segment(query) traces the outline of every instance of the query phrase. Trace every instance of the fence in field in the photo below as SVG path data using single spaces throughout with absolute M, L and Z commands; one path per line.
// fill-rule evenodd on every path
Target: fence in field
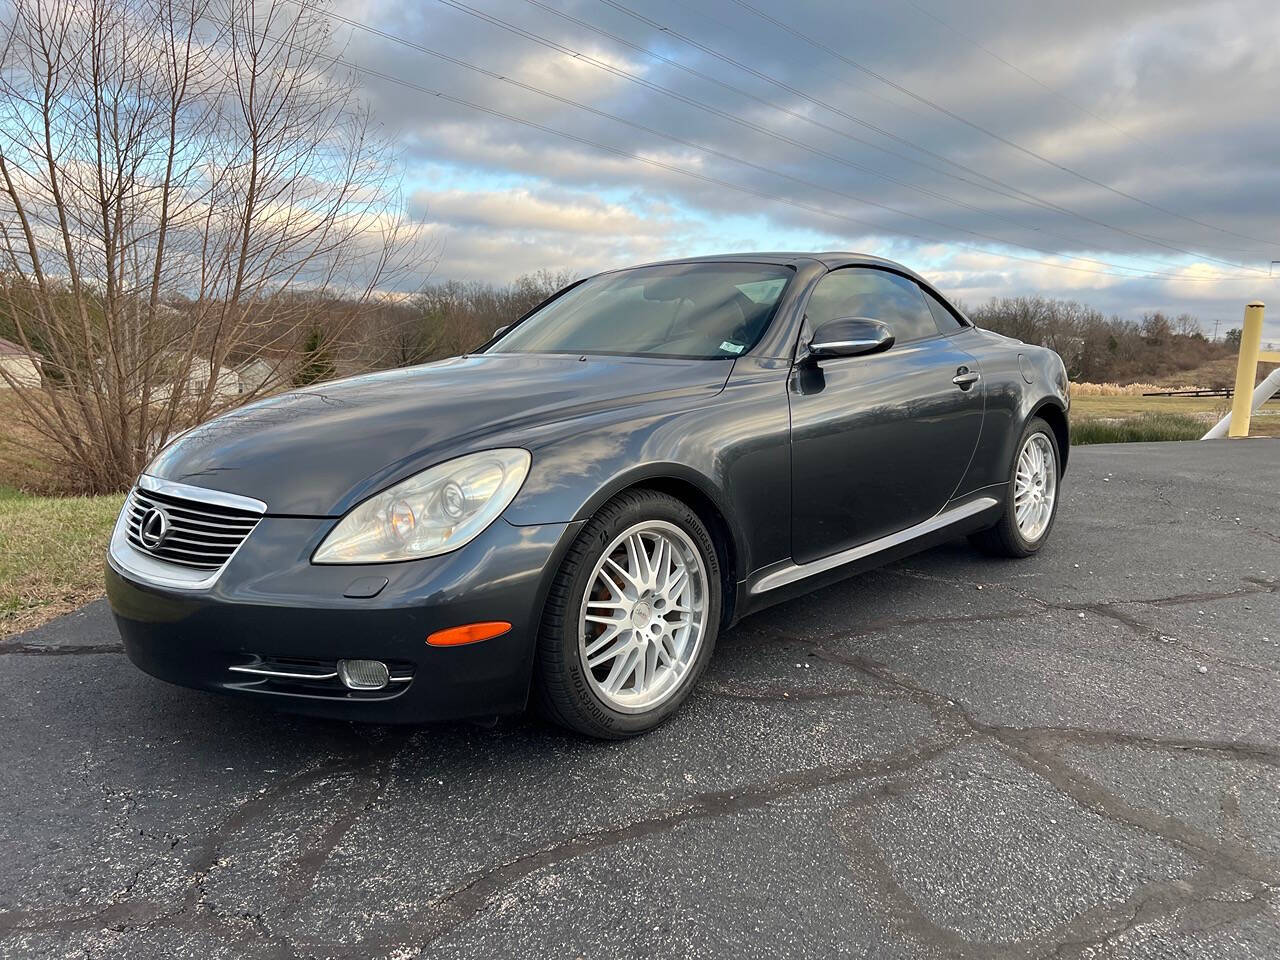
M 1193 397 L 1225 398 L 1230 399 L 1233 394 L 1233 389 L 1224 387 L 1222 388 L 1213 388 L 1157 391 L 1143 392 L 1142 397 Z
M 1234 438 L 1248 436 L 1251 416 L 1259 407 L 1280 390 L 1280 368 L 1271 372 L 1257 387 L 1253 387 L 1259 361 L 1280 363 L 1280 351 L 1261 351 L 1261 339 L 1264 316 L 1264 303 L 1252 301 L 1245 309 L 1231 412 L 1206 433 L 1202 439 L 1213 439 L 1228 436 Z

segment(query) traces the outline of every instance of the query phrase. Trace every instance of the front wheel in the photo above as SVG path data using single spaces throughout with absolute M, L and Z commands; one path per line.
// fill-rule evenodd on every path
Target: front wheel
M 718 631 L 722 601 L 718 557 L 706 526 L 685 503 L 654 490 L 627 491 L 605 505 L 586 525 L 572 545 L 550 591 L 538 642 L 536 692 L 543 711 L 555 722 L 591 736 L 616 740 L 652 729 L 673 714 L 684 701 L 708 662 Z
M 1041 418 L 1032 418 L 1022 434 L 1005 494 L 1005 507 L 1002 518 L 992 527 L 971 536 L 971 541 L 989 554 L 1017 558 L 1026 557 L 1038 552 L 1046 541 L 1056 517 L 1061 470 L 1056 438 L 1050 426 Z

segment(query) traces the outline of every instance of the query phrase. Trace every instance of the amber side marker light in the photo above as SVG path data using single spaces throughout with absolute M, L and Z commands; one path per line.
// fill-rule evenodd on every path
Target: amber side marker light
M 468 644 L 493 638 L 506 633 L 511 629 L 511 623 L 503 621 L 473 623 L 450 628 L 435 632 L 427 637 L 426 644 L 436 646 L 448 646 Z

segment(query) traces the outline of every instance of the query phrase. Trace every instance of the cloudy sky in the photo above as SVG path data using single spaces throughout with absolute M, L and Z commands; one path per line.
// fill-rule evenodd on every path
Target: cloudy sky
M 1273 301 L 1266 337 L 1280 337 L 1280 233 L 1280 6 L 1273 1 L 1085 0 L 1052 4 L 986 0 L 926 0 L 768 3 L 764 0 L 365 0 L 334 4 L 336 41 L 361 74 L 375 114 L 401 150 L 411 207 L 442 247 L 434 277 L 505 280 L 538 268 L 579 272 L 672 256 L 754 249 L 854 249 L 899 259 L 966 303 L 1027 292 L 1069 297 L 1130 316 L 1156 308 L 1235 326 L 1248 299 Z

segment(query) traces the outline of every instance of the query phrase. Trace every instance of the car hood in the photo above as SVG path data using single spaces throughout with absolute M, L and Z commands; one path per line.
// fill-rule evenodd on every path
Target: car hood
M 256 498 L 267 503 L 271 515 L 335 516 L 390 483 L 456 455 L 497 445 L 529 445 L 527 434 L 548 423 L 652 401 L 713 395 L 725 387 L 732 362 L 623 357 L 492 354 L 457 358 L 316 385 L 247 405 L 193 429 L 160 453 L 145 472 L 156 477 Z

